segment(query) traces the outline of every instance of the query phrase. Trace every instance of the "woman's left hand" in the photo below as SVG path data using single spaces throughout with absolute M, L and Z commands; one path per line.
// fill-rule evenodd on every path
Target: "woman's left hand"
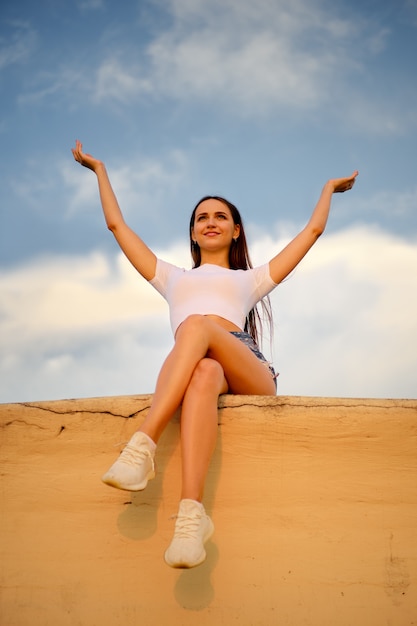
M 103 164 L 101 161 L 95 158 L 91 155 L 83 152 L 83 148 L 82 143 L 78 140 L 76 140 L 76 146 L 72 150 L 73 155 L 75 160 L 85 167 L 97 173 L 97 171 Z
M 358 171 L 354 171 L 350 177 L 334 179 L 328 181 L 328 184 L 332 186 L 333 190 L 333 193 L 341 193 L 350 190 L 353 186 L 358 175 Z

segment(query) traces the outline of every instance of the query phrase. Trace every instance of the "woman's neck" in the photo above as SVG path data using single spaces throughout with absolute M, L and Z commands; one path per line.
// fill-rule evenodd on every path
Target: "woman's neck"
M 226 255 L 220 251 L 218 252 L 207 253 L 207 251 L 201 251 L 201 261 L 200 265 L 208 264 L 217 265 L 225 268 L 230 269 L 228 254 Z

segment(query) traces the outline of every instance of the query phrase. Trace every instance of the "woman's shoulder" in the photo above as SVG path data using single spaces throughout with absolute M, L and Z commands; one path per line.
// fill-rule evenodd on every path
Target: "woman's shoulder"
M 155 275 L 149 282 L 154 286 L 160 284 L 164 285 L 168 280 L 173 275 L 185 272 L 186 270 L 172 263 L 157 257 L 156 264 Z

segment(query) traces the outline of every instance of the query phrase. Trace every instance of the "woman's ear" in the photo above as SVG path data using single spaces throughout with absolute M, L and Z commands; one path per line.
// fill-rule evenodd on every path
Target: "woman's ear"
M 235 224 L 234 232 L 233 237 L 233 239 L 237 240 L 240 234 L 240 224 Z

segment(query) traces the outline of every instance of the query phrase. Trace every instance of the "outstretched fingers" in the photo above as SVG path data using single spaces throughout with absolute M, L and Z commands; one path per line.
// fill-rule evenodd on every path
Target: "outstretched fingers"
M 76 140 L 75 146 L 76 147 L 71 149 L 73 155 L 75 160 L 80 163 L 82 163 L 82 143 L 78 140 Z

